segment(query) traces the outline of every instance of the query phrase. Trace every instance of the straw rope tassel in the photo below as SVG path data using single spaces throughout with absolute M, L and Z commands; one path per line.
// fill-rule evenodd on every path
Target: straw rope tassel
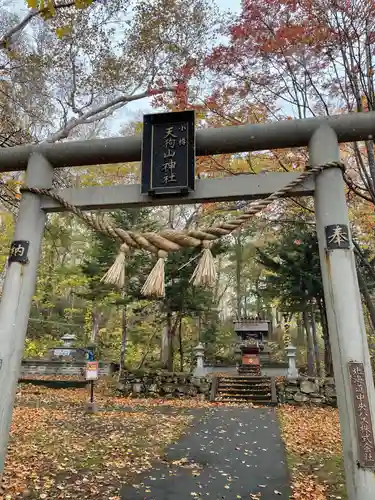
M 125 271 L 126 255 L 129 251 L 129 246 L 125 243 L 123 243 L 120 248 L 118 254 L 114 263 L 107 272 L 101 279 L 100 281 L 106 284 L 111 284 L 116 286 L 120 289 L 124 288 L 125 280 Z
M 211 250 L 212 242 L 205 240 L 202 243 L 203 248 L 202 255 L 195 269 L 190 281 L 195 286 L 207 286 L 211 287 L 214 286 L 217 277 L 216 272 L 214 259 Z
M 169 254 L 163 250 L 159 250 L 157 255 L 159 257 L 157 262 L 151 271 L 146 281 L 141 290 L 141 294 L 145 296 L 159 298 L 165 297 L 165 260 Z

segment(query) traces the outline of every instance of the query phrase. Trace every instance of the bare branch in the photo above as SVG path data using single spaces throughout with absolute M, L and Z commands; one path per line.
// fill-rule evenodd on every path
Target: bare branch
M 72 88 L 70 93 L 69 102 L 73 112 L 80 116 L 83 114 L 82 110 L 78 109 L 76 105 L 76 100 L 75 100 L 77 88 L 76 73 L 76 54 L 73 53 L 73 48 L 72 43 L 70 43 L 69 50 L 69 57 L 71 65 L 72 71 Z
M 354 183 L 346 174 L 344 177 L 344 179 L 350 191 L 351 190 L 353 192 L 358 196 L 368 202 L 373 203 L 373 200 L 364 194 L 359 191 L 360 188 L 357 185 L 355 188 Z
M 87 124 L 104 119 L 111 115 L 115 111 L 126 105 L 130 102 L 142 99 L 150 96 L 167 92 L 174 92 L 174 87 L 164 87 L 154 91 L 148 90 L 138 94 L 120 96 L 85 113 L 78 118 L 75 117 L 70 119 L 64 127 L 52 134 L 47 138 L 47 142 L 55 142 L 67 138 L 72 130 L 78 126 Z
M 362 155 L 359 149 L 358 144 L 356 141 L 355 143 L 353 143 L 355 154 L 356 161 L 358 166 L 358 170 L 362 181 L 364 185 L 368 191 L 373 200 L 375 200 L 375 194 L 374 185 L 372 180 L 367 172 L 366 167 L 364 163 Z M 370 160 L 370 158 L 367 159 Z

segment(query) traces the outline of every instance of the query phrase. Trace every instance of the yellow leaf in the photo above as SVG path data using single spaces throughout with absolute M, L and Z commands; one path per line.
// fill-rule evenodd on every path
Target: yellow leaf
M 56 33 L 57 37 L 61 39 L 64 36 L 70 33 L 71 31 L 71 27 L 69 26 L 61 26 L 63 27 L 56 28 Z
M 27 3 L 28 7 L 31 8 L 38 8 L 39 4 L 39 0 L 28 0 Z

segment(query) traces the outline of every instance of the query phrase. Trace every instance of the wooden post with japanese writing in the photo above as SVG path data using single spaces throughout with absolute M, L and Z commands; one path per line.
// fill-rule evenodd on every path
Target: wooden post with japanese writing
M 315 201 L 316 221 L 321 265 L 336 388 L 339 409 L 348 500 L 373 500 L 375 496 L 375 453 L 374 434 L 375 412 L 375 392 L 367 340 L 350 231 L 343 176 L 338 164 L 337 168 L 326 169 L 316 179 Z M 332 162 L 340 162 L 340 152 L 336 134 L 330 126 L 322 125 L 313 135 L 309 145 L 310 161 L 311 165 L 321 165 Z

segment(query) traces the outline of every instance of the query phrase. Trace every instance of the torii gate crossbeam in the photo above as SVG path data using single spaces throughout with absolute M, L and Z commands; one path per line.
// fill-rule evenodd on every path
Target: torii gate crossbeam
M 198 129 L 196 135 L 196 152 L 197 156 L 267 150 L 272 149 L 300 147 L 307 146 L 314 132 L 322 125 L 327 125 L 335 131 L 339 143 L 372 139 L 375 134 L 375 111 L 366 113 L 352 113 L 330 117 L 312 118 L 300 120 L 289 120 L 267 123 L 203 129 Z M 141 161 L 141 135 L 130 137 L 122 137 L 81 141 L 69 141 L 58 143 L 44 143 L 37 145 L 26 145 L 0 149 L 0 172 L 26 170 L 27 164 L 31 154 L 35 152 L 40 154 L 48 160 L 54 168 L 82 166 Z

